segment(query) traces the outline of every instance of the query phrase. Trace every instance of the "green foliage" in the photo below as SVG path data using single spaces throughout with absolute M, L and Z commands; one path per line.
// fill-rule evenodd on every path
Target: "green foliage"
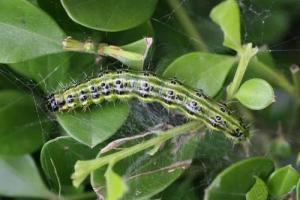
M 296 185 L 299 179 L 299 174 L 292 166 L 288 165 L 288 166 L 280 168 L 273 172 L 270 176 L 267 182 L 268 187 L 271 195 L 274 197 L 280 197 L 286 194 L 292 190 Z
M 238 5 L 236 1 L 234 0 L 228 0 L 223 2 L 218 5 L 211 11 L 210 16 L 214 22 L 218 24 L 221 28 L 223 32 L 224 36 L 224 40 L 223 45 L 230 48 L 235 50 L 238 51 L 241 49 L 241 40 L 240 33 L 241 35 L 240 26 L 240 13 Z
M 269 83 L 264 80 L 260 79 L 252 79 L 247 81 L 239 88 L 239 89 L 235 96 L 243 105 L 251 109 L 256 110 L 260 110 L 265 108 L 275 101 L 275 98 L 273 89 Z
M 281 50 L 299 49 L 297 34 L 300 5 L 297 0 L 281 1 L 248 1 L 226 0 L 215 3 L 203 0 L 182 1 L 178 0 L 159 1 L 155 0 L 46 0 L 0 0 L 0 193 L 0 198 L 79 199 L 92 199 L 103 197 L 110 200 L 127 199 L 159 199 L 254 200 L 283 199 L 290 195 L 294 199 L 300 200 L 300 185 L 299 174 L 293 164 L 299 165 L 298 145 L 299 131 L 300 80 L 299 69 L 295 64 L 289 69 L 290 64 L 300 63 L 298 52 L 282 54 Z M 134 101 L 124 102 L 108 102 L 73 112 L 54 114 L 45 111 L 45 96 L 70 86 L 96 74 L 103 69 L 121 69 L 157 71 L 159 76 L 177 79 L 192 88 L 201 89 L 209 96 L 236 108 L 247 121 L 252 124 L 250 144 L 233 145 L 219 133 L 207 131 L 200 122 L 187 122 L 172 112 L 165 113 L 155 104 L 147 106 Z M 280 53 L 273 53 L 272 48 L 277 45 Z M 281 109 L 280 116 L 273 116 Z
M 181 80 L 185 80 L 185 84 L 186 84 L 193 88 L 201 89 L 206 92 L 209 96 L 215 96 L 222 86 L 227 75 L 235 61 L 234 57 L 227 56 L 215 54 L 206 53 L 198 52 L 183 55 L 175 60 L 168 66 L 164 72 L 163 76 L 171 78 L 175 77 Z
M 0 155 L 20 155 L 24 154 L 31 153 L 39 148 L 43 143 L 43 137 L 41 133 L 41 127 L 39 123 L 38 115 L 35 111 L 34 102 L 30 96 L 17 91 L 11 90 L 2 90 L 0 93 L 0 104 L 1 108 L 0 113 L 1 120 L 0 139 Z M 27 117 L 20 115 L 19 111 L 26 113 Z M 11 100 L 13 99 L 18 102 L 16 105 Z M 29 127 L 28 124 L 33 124 Z
M 119 199 L 124 195 L 127 190 L 127 186 L 126 184 L 118 174 L 113 171 L 112 166 L 113 168 L 113 163 L 111 163 L 105 173 L 106 182 L 107 182 L 106 186 L 107 190 L 107 199 L 110 200 L 115 200 Z
M 259 157 L 256 158 L 252 158 L 235 163 L 219 174 L 206 191 L 205 198 L 207 200 L 222 199 L 227 200 L 235 200 L 244 199 L 246 195 L 251 195 L 247 192 L 253 192 L 252 190 L 258 190 L 251 188 L 255 182 L 255 176 L 256 176 L 265 181 L 274 169 L 274 163 L 270 159 Z M 265 186 L 261 185 L 260 184 L 260 188 Z
M 0 1 L 1 12 L 0 13 L 0 42 L 1 40 L 0 59 L 0 63 L 14 63 L 26 60 L 40 56 L 55 53 L 62 52 L 61 44 L 60 42 L 65 36 L 62 30 L 57 25 L 53 19 L 52 19 L 40 9 L 34 6 L 25 0 L 12 0 L 10 1 Z
M 0 188 L 0 194 L 3 195 L 13 197 L 26 197 L 45 198 L 49 198 L 54 195 L 49 191 L 43 182 L 40 176 L 37 168 L 32 158 L 28 155 L 24 155 L 22 156 L 1 156 L 0 163 L 0 173 L 1 177 Z
M 256 181 L 254 185 L 252 187 L 247 193 L 246 196 L 246 200 L 266 200 L 268 196 L 268 192 L 267 187 L 263 180 L 262 181 L 259 177 L 255 177 Z
M 58 114 L 57 119 L 60 124 L 65 131 L 71 136 L 78 141 L 91 147 L 93 147 L 102 142 L 108 138 L 116 132 L 119 127 L 123 124 L 127 117 L 129 109 L 127 104 L 120 104 L 116 105 L 112 103 L 105 106 L 101 109 L 94 109 L 89 112 L 74 113 L 62 114 Z
M 77 160 L 83 158 L 88 158 L 92 159 L 97 154 L 97 150 L 95 147 L 94 151 L 85 145 L 79 143 L 75 140 L 68 136 L 62 136 L 51 140 L 45 143 L 41 151 L 40 161 L 42 166 L 42 168 L 52 189 L 58 192 L 65 194 L 76 193 L 80 193 L 83 188 L 77 190 L 72 186 L 72 182 L 70 178 L 69 178 L 73 172 L 74 165 Z
M 88 0 L 84 2 L 85 3 L 72 0 L 61 0 L 61 1 L 69 16 L 76 22 L 87 27 L 103 31 L 110 31 L 110 32 L 126 30 L 134 27 L 141 24 L 149 19 L 155 8 L 157 0 L 142 0 L 144 1 L 136 0 L 124 0 L 120 1 L 116 0 L 108 1 L 102 0 L 100 1 Z
M 116 164 L 115 168 L 119 174 L 121 174 L 125 177 L 127 177 L 126 182 L 130 190 L 125 195 L 124 199 L 146 199 L 163 190 L 175 180 L 183 173 L 185 168 L 188 168 L 191 164 L 191 160 L 195 153 L 197 145 L 200 141 L 200 137 L 196 137 L 185 143 L 181 145 L 183 146 L 175 152 L 172 152 L 177 144 L 174 142 L 168 143 L 165 148 L 157 152 L 155 155 L 151 156 L 149 151 L 146 151 L 146 155 L 143 158 L 145 164 L 137 167 L 131 170 L 131 165 L 138 164 L 136 163 L 132 163 L 132 159 L 136 159 L 136 162 L 138 162 L 138 158 L 140 158 L 145 152 L 142 152 L 132 157 L 129 157 Z M 105 184 L 104 176 L 104 172 L 107 173 L 102 169 L 93 172 L 91 180 L 94 188 L 102 188 Z M 114 160 L 118 159 L 118 153 L 112 155 L 110 160 L 114 161 Z M 136 191 L 141 191 L 138 193 L 134 192 Z M 185 137 L 180 138 L 185 140 Z M 175 154 L 179 154 L 176 157 Z M 99 156 L 101 159 L 101 154 Z

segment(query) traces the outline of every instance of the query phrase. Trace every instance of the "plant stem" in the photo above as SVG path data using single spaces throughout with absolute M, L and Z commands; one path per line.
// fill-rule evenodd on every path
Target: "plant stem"
M 97 158 L 92 160 L 82 161 L 78 161 L 75 165 L 75 171 L 72 176 L 73 180 L 73 185 L 78 187 L 81 182 L 93 171 L 99 168 L 112 162 L 117 162 L 132 155 L 142 151 L 156 145 L 163 143 L 171 138 L 182 134 L 186 134 L 191 132 L 204 126 L 198 121 L 194 121 L 174 128 L 160 133 L 158 136 L 145 142 L 132 146 L 118 152 L 102 157 Z
M 256 54 L 258 50 L 255 46 L 255 48 L 252 48 L 252 43 L 248 43 L 238 52 L 240 57 L 239 63 L 233 80 L 228 89 L 227 95 L 227 99 L 229 100 L 232 99 L 239 88 L 244 75 L 248 65 L 252 57 Z
M 290 66 L 290 70 L 292 74 L 294 89 L 297 96 L 299 96 L 300 90 L 300 69 L 298 65 L 294 64 Z M 299 105 L 299 102 L 298 103 Z
M 198 31 L 193 23 L 187 14 L 185 10 L 182 5 L 177 1 L 179 0 L 167 0 L 168 3 L 172 10 L 173 8 L 174 12 L 174 13 L 177 19 L 186 33 L 187 33 L 189 37 L 191 37 L 193 41 L 192 44 L 196 50 L 201 51 L 208 51 L 207 47 Z

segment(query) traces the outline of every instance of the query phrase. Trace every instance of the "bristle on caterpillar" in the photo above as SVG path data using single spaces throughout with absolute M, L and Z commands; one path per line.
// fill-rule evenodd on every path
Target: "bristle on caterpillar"
M 153 102 L 159 102 L 165 107 L 171 109 L 175 109 L 179 111 L 188 118 L 201 121 L 207 125 L 211 129 L 223 132 L 229 138 L 236 142 L 243 141 L 249 137 L 249 131 L 241 119 L 232 115 L 226 105 L 219 103 L 208 97 L 201 91 L 196 91 L 175 80 L 165 80 L 158 77 L 153 74 L 146 72 L 112 71 L 105 71 L 96 77 L 75 86 L 51 95 L 47 99 L 47 107 L 50 112 L 67 112 L 79 108 L 86 108 L 92 104 L 99 104 L 105 101 L 112 101 L 117 99 L 126 100 L 136 98 L 146 103 Z

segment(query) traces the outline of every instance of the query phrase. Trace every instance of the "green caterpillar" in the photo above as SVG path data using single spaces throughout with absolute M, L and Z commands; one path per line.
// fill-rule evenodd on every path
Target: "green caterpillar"
M 175 80 L 164 80 L 150 73 L 146 72 L 141 73 L 120 70 L 116 71 L 106 71 L 98 75 L 98 77 L 92 79 L 68 89 L 51 95 L 47 99 L 47 107 L 50 112 L 67 112 L 79 108 L 85 108 L 92 104 L 98 104 L 104 101 L 112 101 L 116 99 L 127 100 L 133 98 L 137 98 L 144 102 L 159 102 L 165 107 L 171 109 L 175 109 L 179 111 L 188 118 L 201 121 L 211 129 L 223 132 L 224 134 L 235 142 L 242 141 L 249 137 L 249 131 L 242 121 L 242 120 L 232 115 L 232 112 L 223 104 L 216 102 L 207 96 L 201 91 L 196 91 L 182 84 Z

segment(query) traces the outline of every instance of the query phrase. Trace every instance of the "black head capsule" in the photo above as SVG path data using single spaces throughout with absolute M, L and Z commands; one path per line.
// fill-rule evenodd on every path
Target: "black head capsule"
M 54 112 L 59 110 L 59 105 L 55 98 L 54 99 L 54 95 L 50 95 L 48 98 L 47 96 L 46 103 L 47 101 L 46 106 L 47 110 L 51 112 Z

